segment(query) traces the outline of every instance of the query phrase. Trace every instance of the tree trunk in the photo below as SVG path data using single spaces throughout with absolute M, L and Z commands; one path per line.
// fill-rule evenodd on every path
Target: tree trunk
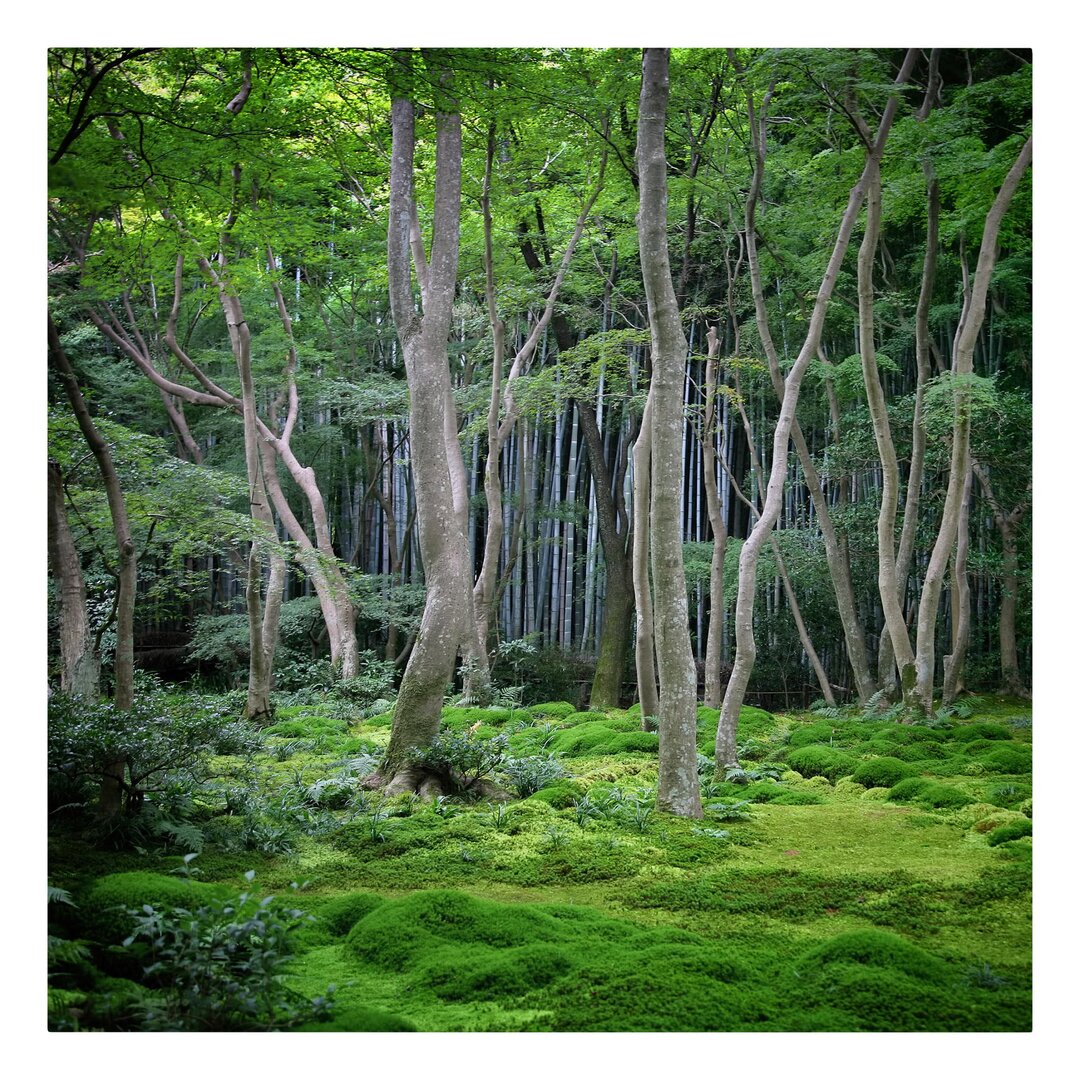
M 721 667 L 724 614 L 724 566 L 728 534 L 720 503 L 715 447 L 716 421 L 717 363 L 720 344 L 715 326 L 708 330 L 708 355 L 704 386 L 705 406 L 701 435 L 707 512 L 713 539 L 709 587 L 710 609 L 705 658 L 704 704 L 711 708 L 719 708 L 722 702 L 724 686 Z
M 971 614 L 970 605 L 970 587 L 967 575 L 967 558 L 970 544 L 969 525 L 972 476 L 970 468 L 965 483 L 955 552 L 953 558 L 952 581 L 953 617 L 952 652 L 943 658 L 944 678 L 942 701 L 943 705 L 951 704 L 963 688 L 963 672 L 970 639 Z
M 48 461 L 48 545 L 50 569 L 57 586 L 59 610 L 61 670 L 61 693 L 94 702 L 100 693 L 100 664 L 95 651 L 87 613 L 85 583 L 79 556 L 69 524 L 65 504 L 62 473 L 57 462 Z
M 649 316 L 652 358 L 652 454 L 654 482 L 651 486 L 650 515 L 657 663 L 660 685 L 660 735 L 658 807 L 681 816 L 702 817 L 696 761 L 696 667 L 691 649 L 688 625 L 688 608 L 680 525 L 683 478 L 682 437 L 684 432 L 683 385 L 688 348 L 682 328 L 670 270 L 667 240 L 667 165 L 663 141 L 668 99 L 668 49 L 645 49 L 638 126 L 637 164 L 640 178 L 638 228 L 639 250 Z
M 852 190 L 829 262 L 811 313 L 808 332 L 801 349 L 785 381 L 785 388 L 774 436 L 771 472 L 761 515 L 741 549 L 735 623 L 736 653 L 721 712 L 716 741 L 717 762 L 719 766 L 736 765 L 735 734 L 738 717 L 756 655 L 753 626 L 757 563 L 760 551 L 779 514 L 787 467 L 787 448 L 803 376 L 818 348 L 827 308 L 866 189 L 867 176 L 865 172 Z M 894 93 L 886 107 L 876 140 L 870 152 L 870 162 L 876 167 L 895 114 L 898 98 Z M 909 50 L 896 83 L 902 86 L 915 63 L 916 50 Z
M 461 128 L 456 106 L 447 102 L 444 83 L 439 92 L 434 230 L 430 266 L 421 257 L 416 268 L 422 295 L 422 314 L 415 313 L 410 275 L 410 239 L 413 204 L 414 107 L 411 101 L 396 95 L 392 103 L 393 138 L 390 183 L 391 208 L 388 235 L 388 260 L 391 308 L 404 355 L 410 394 L 410 434 L 419 539 L 427 592 L 421 625 L 400 686 L 382 777 L 389 792 L 415 787 L 421 780 L 409 760 L 411 750 L 428 745 L 438 731 L 443 696 L 467 628 L 466 609 L 472 593 L 465 538 L 454 503 L 452 480 L 446 457 L 445 425 L 450 386 L 447 348 L 456 280 L 461 181 Z
M 935 631 L 939 599 L 946 566 L 956 538 L 961 514 L 961 505 L 970 467 L 970 431 L 969 390 L 964 380 L 972 375 L 975 348 L 985 315 L 987 293 L 997 254 L 997 238 L 1002 220 L 1023 175 L 1031 161 L 1032 141 L 1029 137 L 1002 184 L 986 219 L 972 290 L 957 330 L 953 369 L 958 378 L 954 387 L 954 414 L 953 443 L 948 486 L 938 534 L 927 566 L 917 619 L 915 696 L 920 708 L 928 714 L 932 708 L 935 667 Z
M 655 662 L 655 641 L 652 596 L 649 571 L 650 551 L 649 511 L 651 495 L 652 429 L 652 391 L 650 387 L 642 417 L 639 433 L 633 449 L 633 519 L 632 542 L 633 582 L 636 612 L 635 665 L 642 726 L 647 731 L 654 727 L 660 711 Z
M 116 643 L 114 663 L 114 701 L 118 712 L 130 712 L 134 703 L 134 613 L 137 584 L 137 557 L 122 489 L 108 445 L 94 424 L 69 361 L 62 347 L 56 327 L 48 318 L 48 340 L 50 355 L 83 435 L 97 463 L 106 492 L 119 557 L 116 612 Z M 99 797 L 99 813 L 105 820 L 114 817 L 121 809 L 126 762 L 117 760 L 107 763 Z

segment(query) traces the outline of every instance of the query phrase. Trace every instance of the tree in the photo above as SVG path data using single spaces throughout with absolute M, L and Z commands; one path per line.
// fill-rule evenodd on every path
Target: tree
M 387 248 L 391 307 L 406 366 L 410 395 L 410 432 L 419 535 L 427 592 L 421 625 L 400 686 L 382 777 L 389 792 L 421 787 L 426 779 L 410 759 L 410 751 L 428 746 L 438 732 L 444 691 L 453 674 L 454 662 L 469 633 L 472 584 L 461 518 L 456 511 L 445 436 L 446 420 L 451 401 L 447 347 L 457 275 L 461 186 L 461 118 L 453 93 L 451 72 L 440 64 L 433 74 L 437 81 L 435 202 L 430 260 L 413 240 L 416 217 L 414 195 L 415 107 L 407 87 L 395 86 L 391 109 L 393 137 L 390 177 L 390 213 Z M 421 300 L 419 313 L 415 307 L 410 268 L 415 269 Z
M 637 166 L 640 179 L 639 251 L 648 309 L 652 354 L 651 409 L 652 470 L 659 482 L 652 483 L 649 502 L 657 666 L 660 684 L 659 721 L 660 744 L 658 806 L 681 816 L 702 817 L 696 762 L 696 670 L 689 639 L 687 598 L 680 525 L 680 507 L 682 482 L 683 376 L 688 349 L 683 333 L 671 275 L 667 243 L 667 162 L 664 149 L 669 77 L 669 50 L 645 49 L 638 126 Z

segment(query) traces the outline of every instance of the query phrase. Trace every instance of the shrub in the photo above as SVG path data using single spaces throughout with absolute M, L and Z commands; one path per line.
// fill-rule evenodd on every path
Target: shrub
M 916 774 L 916 770 L 910 765 L 894 757 L 884 756 L 870 759 L 857 767 L 852 776 L 853 781 L 865 788 L 880 787 L 891 788 L 901 780 Z
M 411 754 L 411 760 L 439 775 L 445 783 L 460 791 L 467 791 L 472 788 L 481 780 L 493 775 L 506 758 L 508 749 L 508 736 L 501 735 L 486 739 L 475 737 L 467 733 L 461 734 L 450 731 L 441 731 L 432 741 L 429 746 L 415 749 Z
M 787 760 L 791 767 L 805 777 L 823 776 L 830 780 L 835 780 L 842 776 L 852 773 L 858 762 L 852 755 L 820 744 L 813 744 L 798 748 L 788 753 Z
M 1029 819 L 1011 821 L 991 831 L 987 836 L 988 844 L 992 847 L 1027 836 L 1031 836 L 1033 831 L 1032 823 Z
M 201 882 L 193 878 L 166 875 L 141 871 L 132 871 L 108 875 L 97 879 L 79 899 L 84 933 L 88 937 L 103 944 L 117 944 L 130 932 L 132 923 L 126 912 L 130 909 L 141 909 L 147 905 L 161 909 L 177 907 L 193 908 L 229 894 L 226 887 Z
M 322 1019 L 328 1008 L 324 999 L 311 1002 L 286 987 L 281 979 L 293 947 L 295 930 L 310 918 L 303 911 L 275 903 L 272 895 L 259 899 L 245 890 L 238 895 L 210 901 L 192 911 L 181 907 L 157 909 L 150 905 L 129 911 L 135 927 L 123 944 L 149 963 L 144 972 L 158 983 L 157 993 L 142 1006 L 143 1026 L 146 1030 L 172 1031 L 276 1030 L 306 1019 Z

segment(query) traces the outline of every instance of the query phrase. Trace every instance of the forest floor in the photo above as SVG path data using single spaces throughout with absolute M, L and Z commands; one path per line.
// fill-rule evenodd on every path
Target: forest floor
M 132 910 L 176 904 L 192 909 L 213 892 L 277 894 L 314 917 L 297 931 L 287 981 L 307 999 L 333 991 L 333 1016 L 308 1030 L 537 1031 L 1024 1031 L 1031 1029 L 1031 712 L 1022 703 L 983 697 L 927 724 L 908 725 L 846 712 L 776 715 L 746 707 L 738 725 L 742 771 L 720 781 L 702 757 L 703 820 L 687 820 L 656 812 L 657 736 L 642 730 L 635 710 L 582 714 L 566 703 L 499 709 L 446 708 L 443 728 L 474 745 L 490 739 L 523 766 L 495 777 L 534 794 L 509 800 L 383 798 L 359 784 L 389 739 L 390 713 L 357 720 L 314 703 L 280 709 L 278 722 L 241 753 L 219 755 L 181 825 L 159 831 L 160 840 L 119 851 L 89 847 L 73 829 L 55 828 L 50 838 L 50 884 L 70 891 L 63 932 L 89 949 L 84 975 L 51 1004 L 90 1026 L 120 1026 L 144 979 L 123 956 Z M 718 714 L 699 709 L 699 748 L 710 753 Z

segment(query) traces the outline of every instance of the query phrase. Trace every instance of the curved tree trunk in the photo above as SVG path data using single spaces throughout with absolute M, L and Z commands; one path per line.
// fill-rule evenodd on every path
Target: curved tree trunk
M 969 390 L 964 379 L 972 374 L 975 348 L 984 318 L 990 279 L 997 257 L 997 238 L 1002 220 L 1023 175 L 1032 160 L 1032 141 L 1029 137 L 1003 182 L 986 218 L 972 290 L 957 330 L 953 369 L 958 378 L 954 388 L 954 427 L 949 479 L 940 527 L 927 567 L 918 612 L 915 658 L 916 678 L 915 697 L 920 709 L 928 713 L 932 708 L 935 667 L 935 632 L 940 594 L 945 572 L 958 532 L 962 499 L 970 468 L 970 431 Z
M 785 381 L 785 388 L 773 441 L 772 465 L 762 513 L 741 550 L 735 622 L 736 656 L 724 698 L 717 734 L 716 751 L 718 766 L 737 765 L 735 750 L 736 725 L 756 655 L 753 626 L 757 563 L 760 551 L 779 514 L 787 467 L 787 449 L 803 376 L 818 348 L 827 308 L 866 189 L 867 175 L 866 170 L 851 192 L 828 265 L 812 310 L 807 334 L 802 347 Z M 886 106 L 876 140 L 870 152 L 868 166 L 876 168 L 897 108 L 897 97 L 894 93 Z M 895 85 L 903 85 L 914 65 L 917 51 L 909 50 Z
M 638 126 L 637 164 L 640 178 L 638 227 L 639 249 L 649 316 L 652 358 L 652 459 L 654 476 L 650 504 L 656 648 L 660 695 L 658 808 L 683 816 L 702 817 L 696 761 L 696 667 L 690 644 L 680 513 L 683 481 L 683 386 L 688 347 L 682 328 L 670 270 L 667 240 L 667 166 L 664 144 L 668 94 L 668 49 L 645 49 Z

